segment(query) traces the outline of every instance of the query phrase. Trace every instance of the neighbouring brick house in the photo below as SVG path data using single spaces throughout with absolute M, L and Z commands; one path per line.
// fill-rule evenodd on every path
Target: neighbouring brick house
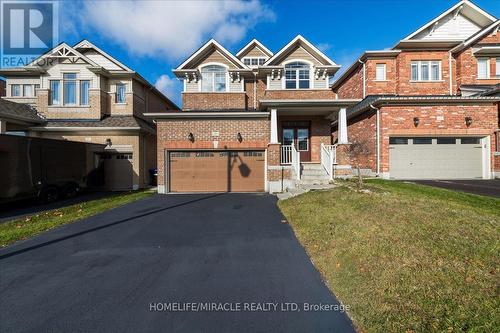
M 174 70 L 175 75 L 183 81 L 184 89 L 182 94 L 183 108 L 181 112 L 148 115 L 156 119 L 158 131 L 158 172 L 159 192 L 208 191 L 281 191 L 300 182 L 328 182 L 333 175 L 333 164 L 335 149 L 332 145 L 331 122 L 340 111 L 362 99 L 337 99 L 329 86 L 329 80 L 340 67 L 336 64 L 303 37 L 298 35 L 275 54 L 254 39 L 234 55 L 214 40 L 210 40 Z M 337 168 L 346 167 L 338 163 Z
M 454 6 L 402 40 L 390 50 L 367 51 L 352 64 L 331 86 L 338 99 L 361 98 L 361 102 L 348 108 L 346 114 L 351 145 L 350 165 L 359 165 L 363 173 L 388 178 L 410 179 L 487 178 L 500 175 L 500 149 L 498 140 L 500 87 L 500 21 L 468 1 L 461 1 Z M 339 136 L 339 126 L 334 119 L 333 136 Z
M 106 144 L 105 153 L 96 154 L 96 163 L 103 160 L 106 176 L 106 188 L 116 190 L 135 189 L 147 186 L 150 182 L 149 169 L 156 167 L 156 127 L 152 120 L 144 116 L 144 112 L 156 112 L 177 111 L 178 107 L 138 74 L 87 40 L 83 40 L 72 47 L 63 42 L 25 67 L 1 69 L 0 74 L 6 78 L 7 93 L 0 105 L 0 133 L 25 135 Z

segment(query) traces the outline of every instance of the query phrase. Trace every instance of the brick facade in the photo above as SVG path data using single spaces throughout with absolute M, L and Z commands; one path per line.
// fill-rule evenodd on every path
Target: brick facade
M 261 119 L 227 119 L 207 120 L 203 119 L 193 120 L 164 120 L 158 119 L 157 124 L 157 152 L 158 174 L 158 182 L 160 186 L 166 186 L 165 181 L 165 175 L 168 170 L 164 170 L 165 164 L 164 156 L 166 151 L 173 150 L 222 150 L 226 149 L 237 150 L 266 150 L 269 142 L 270 128 L 270 124 L 267 118 Z M 193 133 L 194 141 L 192 142 L 188 140 L 189 133 Z M 239 132 L 242 137 L 241 143 L 236 139 Z M 211 136 L 214 134 L 218 134 L 218 136 Z
M 197 110 L 223 110 L 225 109 L 242 110 L 247 108 L 247 97 L 244 92 L 238 93 L 233 92 L 221 93 L 212 93 L 202 92 L 190 93 L 184 92 L 182 95 L 183 109 L 184 111 Z

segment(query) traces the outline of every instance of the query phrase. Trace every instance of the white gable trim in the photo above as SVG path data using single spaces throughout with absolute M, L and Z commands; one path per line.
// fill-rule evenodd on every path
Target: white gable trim
M 456 10 L 459 11 L 460 7 L 465 5 L 476 11 L 487 18 L 492 21 L 496 21 L 497 19 L 483 10 L 472 3 L 466 0 L 462 0 L 446 11 L 440 15 L 424 25 L 414 32 L 409 35 L 403 39 L 404 41 L 409 40 L 417 35 L 426 29 L 427 29 L 434 25 L 438 22 L 444 17 Z M 455 13 L 456 16 L 459 13 Z
M 267 56 L 271 57 L 273 56 L 273 52 L 271 51 L 266 47 L 259 41 L 257 39 L 253 39 L 240 50 L 236 55 L 238 58 L 250 48 L 254 45 L 256 45 L 266 53 L 267 53 Z
M 310 48 L 321 57 L 325 60 L 331 65 L 334 66 L 339 66 L 312 44 L 303 37 L 301 35 L 297 35 L 295 38 L 286 45 L 277 53 L 274 56 L 267 60 L 264 66 L 268 65 L 278 58 L 284 53 L 287 51 L 298 42 L 304 43 L 306 45 Z M 312 55 L 314 58 L 318 58 Z
M 75 48 L 75 49 L 80 47 L 85 48 L 92 48 L 107 58 L 119 67 L 120 67 L 127 71 L 132 71 L 132 70 L 102 50 L 87 40 L 83 40 L 73 47 Z
M 232 60 L 237 64 L 246 69 L 248 68 L 246 65 L 233 55 L 226 49 L 214 39 L 211 39 L 204 45 L 194 53 L 180 65 L 175 69 L 177 70 L 181 70 L 190 62 L 197 57 L 205 50 L 210 46 L 214 46 L 220 50 L 227 57 Z
M 87 62 L 89 64 L 95 67 L 101 67 L 93 61 L 76 50 L 67 44 L 63 42 L 57 46 L 36 59 L 34 60 L 29 64 L 24 67 L 31 67 L 36 66 L 36 65 L 40 60 L 51 57 L 56 53 L 63 50 L 64 49 L 68 50 L 73 53 L 76 57 L 80 58 Z M 63 55 L 59 57 L 64 57 Z
M 476 34 L 472 36 L 461 44 L 452 49 L 451 52 L 456 52 L 463 49 L 463 48 L 467 47 L 486 35 L 495 29 L 498 29 L 500 26 L 500 20 L 498 20 L 492 24 L 477 34 Z

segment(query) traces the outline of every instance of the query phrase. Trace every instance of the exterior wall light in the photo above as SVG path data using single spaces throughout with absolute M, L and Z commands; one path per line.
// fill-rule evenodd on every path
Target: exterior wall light
M 467 116 L 466 118 L 465 116 L 465 123 L 468 128 L 472 123 L 472 117 Z
M 112 144 L 112 142 L 110 138 L 107 138 L 106 140 L 106 144 L 107 146 L 111 146 Z
M 418 127 L 419 123 L 420 123 L 420 119 L 418 117 L 414 117 L 413 120 L 414 126 L 417 127 Z
M 194 138 L 195 140 L 193 133 L 190 132 L 188 135 L 188 139 L 190 142 L 194 142 Z
M 243 139 L 241 134 L 239 131 L 237 134 L 237 140 L 240 142 L 242 142 Z

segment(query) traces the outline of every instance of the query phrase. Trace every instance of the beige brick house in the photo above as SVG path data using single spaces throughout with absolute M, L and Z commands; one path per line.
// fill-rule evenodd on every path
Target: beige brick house
M 500 150 L 498 136 L 499 121 L 500 49 L 500 21 L 469 1 L 461 1 L 399 42 L 391 50 L 367 51 L 360 57 L 333 83 L 332 88 L 337 98 L 363 98 L 362 102 L 347 109 L 349 140 L 358 146 L 357 152 L 351 154 L 351 164 L 359 165 L 365 174 L 398 179 L 469 179 L 480 178 L 487 179 L 500 175 Z M 338 127 L 335 121 L 333 127 L 334 137 L 338 136 Z
M 159 192 L 222 191 L 281 191 L 300 182 L 327 182 L 333 177 L 335 152 L 331 137 L 331 122 L 338 117 L 338 112 L 362 99 L 337 99 L 329 86 L 329 80 L 340 67 L 304 38 L 298 35 L 274 54 L 259 41 L 253 40 L 234 55 L 214 40 L 210 40 L 173 71 L 184 84 L 182 112 L 160 114 L 148 113 L 157 120 L 158 140 Z M 339 170 L 348 167 L 337 161 L 335 168 Z
M 104 161 L 106 171 L 106 187 L 114 190 L 135 189 L 146 186 L 150 183 L 148 170 L 156 166 L 156 127 L 152 120 L 144 116 L 145 111 L 159 113 L 177 111 L 178 107 L 138 74 L 87 40 L 83 40 L 72 47 L 63 42 L 25 67 L 2 69 L 0 75 L 6 77 L 6 101 L 18 103 L 31 107 L 42 121 L 32 121 L 32 116 L 23 122 L 17 121 L 11 104 L 1 104 L 8 112 L 0 112 L 0 120 L 2 132 L 68 140 L 106 144 L 105 152 L 98 154 L 96 158 Z

